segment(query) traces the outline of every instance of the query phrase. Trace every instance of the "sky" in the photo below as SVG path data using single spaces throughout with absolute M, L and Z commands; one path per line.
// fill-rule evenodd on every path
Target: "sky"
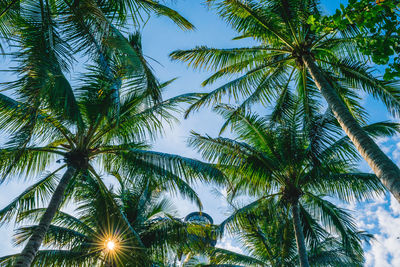
M 183 31 L 166 18 L 152 17 L 145 26 L 142 32 L 144 54 L 148 56 L 149 63 L 153 66 L 157 77 L 162 81 L 177 77 L 179 77 L 169 88 L 164 97 L 166 98 L 189 92 L 208 92 L 219 84 L 210 87 L 201 87 L 200 83 L 212 73 L 204 71 L 194 71 L 188 68 L 183 63 L 171 62 L 168 56 L 171 51 L 178 49 L 189 49 L 199 45 L 204 45 L 221 48 L 248 46 L 255 44 L 250 40 L 232 41 L 235 34 L 214 12 L 207 9 L 201 0 L 174 0 L 169 6 L 175 9 L 195 25 L 196 31 Z M 345 205 L 355 217 L 357 223 L 361 229 L 369 231 L 375 235 L 375 241 L 366 246 L 366 266 L 400 266 L 400 206 L 391 196 L 388 195 L 363 203 Z M 200 159 L 198 154 L 186 146 L 185 140 L 189 135 L 191 130 L 216 137 L 223 122 L 217 115 L 205 108 L 185 119 L 171 129 L 167 128 L 164 136 L 158 139 L 154 145 L 154 150 Z M 223 199 L 223 192 L 216 194 L 217 189 L 209 185 L 197 185 L 196 189 L 201 197 L 204 207 L 204 211 L 210 214 L 216 223 L 221 222 L 228 215 L 229 211 L 227 204 Z M 0 208 L 4 207 L 33 181 L 24 182 L 19 180 L 0 185 Z M 366 95 L 363 103 L 370 115 L 370 121 L 393 120 L 382 105 Z M 9 254 L 17 252 L 21 249 L 12 246 L 12 226 L 0 226 L 0 257 Z M 378 140 L 379 145 L 396 163 L 400 165 L 400 135 L 395 137 Z M 197 209 L 193 204 L 176 197 L 176 205 L 181 217 Z M 331 12 L 347 1 L 332 0 L 322 1 L 322 7 L 327 12 Z M 240 246 L 230 238 L 224 238 L 218 245 L 236 251 L 240 251 Z M 8 81 L 12 77 L 0 72 L 0 82 Z M 360 162 L 360 169 L 369 173 L 369 168 L 365 162 Z M 10 62 L 3 62 L 2 66 L 6 67 Z

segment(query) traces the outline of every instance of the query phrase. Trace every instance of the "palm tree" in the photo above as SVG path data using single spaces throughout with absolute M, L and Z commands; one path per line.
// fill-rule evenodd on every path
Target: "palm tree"
M 198 266 L 220 267 L 269 266 L 279 266 L 292 267 L 299 266 L 298 255 L 297 251 L 293 225 L 291 222 L 290 213 L 276 201 L 270 201 L 267 207 L 260 207 L 247 213 L 237 216 L 230 225 L 229 229 L 233 238 L 238 242 L 245 254 L 240 253 L 221 248 L 215 247 L 208 248 L 201 256 L 194 255 L 179 266 L 185 267 Z M 320 234 L 321 240 L 312 240 L 316 243 L 307 242 L 307 250 L 310 266 L 363 266 L 363 253 L 361 244 L 357 244 L 355 253 L 346 249 L 340 238 L 331 236 L 323 230 Z M 357 236 L 361 240 L 369 241 L 372 236 L 363 232 L 356 232 Z M 231 203 L 234 210 L 240 209 Z M 202 255 L 207 255 L 207 259 Z
M 289 210 L 283 206 L 275 199 L 263 206 L 244 214 L 239 215 L 230 224 L 229 230 L 232 232 L 232 236 L 237 240 L 246 254 L 239 253 L 220 248 L 216 248 L 209 251 L 212 264 L 208 266 L 218 266 L 222 264 L 234 264 L 242 266 L 299 266 L 298 250 L 296 248 L 295 232 Z M 311 236 L 312 242 L 307 242 L 307 252 L 310 266 L 363 266 L 363 253 L 361 244 L 357 243 L 355 247 L 356 253 L 347 249 L 340 237 L 335 237 L 331 236 L 324 230 L 317 227 L 315 230 L 320 230 L 318 238 Z M 364 240 L 370 237 L 362 232 L 358 232 L 357 237 Z M 237 211 L 239 207 L 234 206 L 234 210 Z
M 13 1 L 1 14 L 0 31 L 4 38 L 18 48 L 11 53 L 17 63 L 15 70 L 18 79 L 6 87 L 18 96 L 16 100 L 1 94 L 1 130 L 12 134 L 11 139 L 0 153 L 2 158 L 11 157 L 1 162 L 2 182 L 9 174 L 17 173 L 29 175 L 46 169 L 57 154 L 65 163 L 56 173 L 66 166 L 67 170 L 56 188 L 47 210 L 37 230 L 28 243 L 16 266 L 28 266 L 35 256 L 45 232 L 60 204 L 69 181 L 83 170 L 94 167 L 88 163 L 95 157 L 105 159 L 108 153 L 120 153 L 113 149 L 119 146 L 129 148 L 147 149 L 148 145 L 140 143 L 160 130 L 162 118 L 168 118 L 172 114 L 164 108 L 176 109 L 177 102 L 188 100 L 194 96 L 187 95 L 162 102 L 161 88 L 169 83 L 161 85 L 154 76 L 142 53 L 139 34 L 134 34 L 126 38 L 114 25 L 117 21 L 124 22 L 128 18 L 126 4 L 130 11 L 139 11 L 146 6 L 151 9 L 157 9 L 159 14 L 170 16 L 175 22 L 184 27 L 191 28 L 191 24 L 174 11 L 153 1 L 138 1 L 126 3 L 110 3 L 83 1 L 67 2 L 69 1 L 49 2 Z M 84 55 L 92 69 L 82 80 L 89 81 L 83 86 L 81 82 L 76 85 L 77 90 L 73 90 L 71 82 L 65 77 L 74 62 L 76 54 Z M 143 165 L 142 169 L 157 168 L 168 172 L 168 167 L 160 161 L 156 161 L 153 166 Z M 165 159 L 169 156 L 155 153 L 148 163 L 157 158 Z M 140 159 L 131 157 L 130 162 L 139 163 Z M 126 159 L 113 164 L 125 164 Z M 176 162 L 180 160 L 172 156 L 171 160 Z M 136 119 L 129 118 L 136 113 Z M 52 186 L 48 184 L 34 184 L 45 186 Z M 187 173 L 188 177 L 195 173 Z M 168 175 L 175 174 L 172 170 Z
M 350 253 L 361 250 L 358 234 L 354 222 L 348 213 L 334 205 L 326 196 L 332 197 L 345 201 L 359 200 L 371 197 L 375 194 L 384 192 L 384 188 L 375 174 L 361 173 L 353 167 L 358 155 L 347 137 L 340 137 L 340 127 L 329 110 L 323 114 L 305 114 L 307 108 L 301 105 L 302 99 L 289 94 L 284 109 L 278 104 L 268 119 L 251 113 L 241 112 L 231 106 L 223 105 L 217 106 L 216 110 L 226 119 L 230 119 L 232 130 L 238 137 L 234 140 L 222 137 L 214 138 L 193 133 L 188 143 L 200 152 L 204 159 L 216 163 L 229 178 L 230 190 L 230 198 L 244 194 L 254 201 L 236 211 L 221 224 L 222 229 L 233 222 L 240 216 L 245 217 L 252 211 L 279 205 L 285 215 L 291 218 L 301 267 L 309 266 L 307 251 L 307 242 L 313 249 L 327 237 L 327 233 L 339 236 L 346 250 Z M 373 137 L 394 134 L 399 127 L 395 123 L 375 123 L 362 128 Z M 303 117 L 312 115 L 309 122 L 304 122 Z M 276 210 L 270 209 L 271 217 Z
M 118 117 L 120 106 L 118 94 L 121 83 L 120 77 L 114 77 L 115 67 L 112 62 L 114 57 L 123 55 L 125 59 L 129 61 L 135 71 L 147 73 L 151 71 L 144 65 L 145 59 L 138 50 L 140 43 L 131 44 L 136 39 L 129 39 L 122 34 L 130 26 L 138 28 L 149 12 L 168 17 L 183 29 L 193 29 L 193 25 L 184 18 L 177 12 L 153 0 L 111 1 L 99 1 L 83 0 L 71 1 L 67 0 L 55 1 L 40 0 L 36 1 L 24 0 L 13 0 L 0 3 L 0 37 L 3 43 L 9 44 L 11 55 L 16 57 L 17 66 L 24 65 L 16 71 L 18 75 L 25 75 L 29 72 L 31 78 L 19 81 L 26 84 L 24 96 L 29 97 L 34 106 L 39 106 L 44 101 L 49 105 L 60 108 L 66 106 L 71 106 L 73 99 L 68 89 L 53 84 L 66 83 L 64 75 L 71 74 L 71 68 L 75 66 L 77 62 L 95 61 L 102 70 L 104 75 L 113 82 L 114 105 L 113 114 Z M 158 84 L 151 77 L 147 77 L 148 84 L 154 86 Z M 35 62 L 41 62 L 41 68 L 36 67 L 32 69 Z M 9 89 L 14 88 L 14 83 Z
M 296 89 L 303 99 L 306 111 L 313 108 L 307 104 L 311 101 L 321 101 L 320 96 L 324 98 L 338 121 L 359 152 L 382 182 L 398 201 L 400 201 L 400 170 L 381 150 L 360 125 L 360 121 L 365 115 L 359 103 L 358 91 L 363 91 L 382 101 L 393 115 L 398 115 L 400 110 L 400 93 L 397 81 L 386 82 L 373 76 L 374 69 L 370 68 L 356 48 L 355 29 L 350 26 L 346 30 L 334 29 L 328 33 L 316 33 L 307 22 L 310 15 L 318 16 L 321 14 L 317 0 L 302 1 L 298 0 L 208 0 L 209 5 L 216 8 L 219 15 L 237 31 L 239 35 L 236 39 L 251 38 L 258 42 L 258 46 L 228 49 L 209 48 L 204 46 L 184 51 L 178 50 L 171 54 L 172 59 L 184 61 L 195 68 L 204 68 L 217 71 L 202 84 L 211 84 L 220 78 L 245 73 L 245 74 L 221 86 L 199 100 L 189 111 L 198 109 L 202 105 L 220 101 L 223 95 L 228 95 L 243 101 L 240 108 L 245 108 L 254 103 L 270 104 L 277 97 L 283 100 L 290 83 L 297 83 Z
M 106 60 L 108 55 L 105 48 L 110 45 L 113 40 L 118 42 L 119 45 L 126 45 L 127 41 L 124 37 L 121 32 L 126 30 L 128 25 L 138 27 L 145 21 L 150 14 L 167 17 L 183 30 L 189 30 L 194 29 L 193 25 L 176 11 L 162 4 L 156 0 L 101 1 L 83 0 L 76 1 L 62 0 L 55 1 L 39 0 L 35 1 L 27 0 L 14 0 L 0 3 L 0 37 L 2 41 L 13 42 L 13 36 L 20 33 L 21 22 L 28 22 L 37 19 L 37 27 L 43 30 L 42 35 L 44 40 L 52 42 L 60 38 L 70 45 L 74 50 L 74 56 L 83 57 L 78 52 L 88 53 L 90 51 L 95 51 L 98 57 L 102 57 Z M 54 49 L 50 43 L 47 48 Z M 118 49 L 124 50 L 124 47 L 118 47 Z M 57 51 L 62 53 L 67 51 Z
M 36 1 L 14 0 L 7 3 L 0 3 L 4 8 L 0 14 L 0 36 L 10 47 L 10 54 L 18 65 L 16 74 L 26 77 L 19 80 L 17 86 L 22 86 L 23 82 L 26 88 L 17 92 L 30 99 L 34 106 L 39 106 L 43 101 L 48 105 L 59 108 L 73 105 L 70 91 L 68 87 L 54 86 L 54 84 L 66 83 L 64 74 L 72 74 L 70 69 L 80 62 L 95 61 L 106 77 L 112 81 L 114 107 L 113 114 L 118 117 L 120 105 L 118 96 L 122 78 L 114 76 L 116 68 L 112 61 L 117 57 L 122 57 L 131 64 L 130 70 L 150 75 L 146 77 L 149 86 L 157 87 L 157 82 L 151 75 L 151 69 L 146 65 L 146 61 L 140 50 L 141 45 L 136 38 L 127 38 L 121 32 L 129 25 L 138 28 L 145 15 L 151 12 L 168 17 L 183 29 L 193 29 L 193 25 L 184 18 L 177 12 L 153 0 L 136 0 L 124 2 L 80 0 L 71 2 L 67 0 L 55 1 L 40 0 Z M 17 84 L 11 84 L 9 89 L 13 90 Z M 160 98 L 154 90 L 154 96 Z M 40 63 L 40 68 L 34 64 Z
M 98 179 L 87 174 L 76 187 L 77 217 L 62 212 L 58 212 L 44 239 L 44 244 L 51 249 L 39 251 L 33 263 L 36 266 L 137 266 L 141 264 L 145 266 L 165 266 L 171 255 L 180 250 L 192 250 L 204 246 L 197 240 L 190 238 L 193 233 L 201 234 L 210 231 L 198 224 L 184 222 L 173 215 L 172 203 L 162 195 L 169 187 L 168 182 L 161 183 L 158 177 L 140 176 L 123 180 L 117 173 L 118 189 L 111 192 Z M 35 230 L 37 226 L 28 226 L 17 229 L 16 243 L 20 244 L 28 239 Z M 37 221 L 38 217 L 43 213 L 43 209 L 34 209 L 21 214 L 21 219 Z M 0 263 L 6 266 L 11 266 L 14 262 L 17 255 L 13 255 L 0 258 Z
M 40 65 L 40 61 L 30 65 L 26 75 L 13 84 L 17 86 L 21 96 L 19 101 L 0 94 L 1 130 L 12 134 L 6 146 L 0 150 L 0 170 L 3 180 L 11 175 L 32 177 L 36 173 L 40 173 L 56 162 L 63 162 L 59 167 L 33 186 L 39 191 L 48 189 L 53 192 L 48 206 L 38 226 L 25 247 L 16 266 L 29 266 L 33 259 L 53 218 L 65 196 L 69 195 L 75 181 L 87 171 L 99 179 L 96 168 L 111 173 L 120 168 L 132 173 L 142 172 L 149 173 L 155 172 L 176 183 L 177 185 L 195 178 L 220 177 L 220 173 L 210 165 L 191 159 L 163 153 L 149 151 L 148 139 L 153 138 L 162 131 L 162 122 L 172 123 L 174 119 L 173 112 L 179 110 L 178 104 L 187 101 L 192 101 L 195 95 L 189 94 L 178 96 L 164 101 L 154 97 L 154 93 L 161 96 L 162 90 L 168 83 L 150 87 L 143 73 L 130 70 L 131 64 L 116 57 L 113 62 L 114 68 L 113 77 L 105 76 L 101 67 L 92 66 L 74 90 L 66 78 L 58 76 L 46 81 L 45 86 L 55 86 L 57 91 L 67 91 L 68 99 L 52 95 L 48 98 L 58 97 L 59 106 L 45 105 L 48 101 L 35 102 L 24 94 L 24 90 L 29 90 L 28 85 L 39 86 L 40 77 L 33 75 L 37 69 L 52 67 Z M 9 221 L 17 206 L 18 213 L 36 206 L 29 189 L 1 211 L 1 221 Z M 114 92 L 114 82 L 116 78 L 122 79 L 117 101 Z M 66 170 L 56 187 L 54 183 L 54 175 L 65 169 Z M 119 102 L 119 116 L 115 114 L 115 102 Z M 187 194 L 191 199 L 194 194 Z M 21 65 L 22 69 L 28 65 Z

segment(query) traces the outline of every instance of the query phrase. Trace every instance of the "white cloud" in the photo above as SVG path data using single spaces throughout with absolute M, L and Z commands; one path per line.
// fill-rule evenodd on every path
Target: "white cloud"
M 398 216 L 400 215 L 400 204 L 391 194 L 390 199 L 390 209 L 393 215 Z M 400 229 L 400 224 L 399 227 Z
M 234 240 L 231 237 L 225 236 L 217 243 L 216 247 L 226 249 L 234 252 L 243 254 L 243 250 L 237 245 L 236 245 Z
M 371 202 L 357 205 L 358 208 L 354 214 L 356 218 L 356 221 L 360 229 L 369 231 L 369 232 L 374 234 L 374 240 L 372 240 L 370 246 L 365 246 L 366 267 L 373 267 L 377 266 L 382 267 L 400 266 L 400 205 L 392 196 L 388 196 L 385 198 L 381 198 Z

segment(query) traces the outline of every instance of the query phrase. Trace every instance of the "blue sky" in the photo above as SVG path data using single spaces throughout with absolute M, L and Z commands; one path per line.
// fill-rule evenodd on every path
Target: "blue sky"
M 222 48 L 248 46 L 253 44 L 251 40 L 231 41 L 235 34 L 214 12 L 209 10 L 202 4 L 203 0 L 175 0 L 170 6 L 178 11 L 192 22 L 196 27 L 196 31 L 182 31 L 166 18 L 151 18 L 143 30 L 143 48 L 146 55 L 158 61 L 159 63 L 149 60 L 160 80 L 164 81 L 176 77 L 180 78 L 172 84 L 166 93 L 165 98 L 188 92 L 201 92 L 210 91 L 213 87 L 201 88 L 200 83 L 212 73 L 189 70 L 183 63 L 169 61 L 168 54 L 175 49 L 188 49 L 198 45 L 205 45 Z M 396 238 L 400 236 L 400 205 L 389 196 L 365 203 L 348 205 L 347 208 L 353 210 L 358 224 L 362 229 L 370 231 L 376 235 L 376 240 L 367 249 L 367 266 L 400 266 L 400 240 Z M 205 108 L 177 124 L 173 129 L 166 128 L 166 134 L 156 142 L 154 149 L 159 151 L 178 154 L 189 157 L 200 158 L 198 154 L 186 147 L 185 140 L 189 135 L 190 130 L 216 136 L 222 123 L 219 117 Z M 204 211 L 212 215 L 216 223 L 224 219 L 228 213 L 227 206 L 222 197 L 215 194 L 212 186 L 199 185 L 196 186 L 204 204 Z M 20 180 L 0 185 L 0 208 L 4 207 L 31 182 L 24 183 Z M 366 97 L 363 102 L 369 112 L 371 121 L 389 120 L 390 118 L 385 108 L 370 97 Z M 389 139 L 379 140 L 379 144 L 396 162 L 400 164 L 400 136 Z M 16 252 L 19 248 L 13 248 L 11 243 L 12 233 L 12 226 L 6 227 L 2 226 L 0 230 L 0 234 L 2 242 L 0 246 L 0 256 Z M 197 208 L 184 200 L 178 199 L 176 205 L 182 217 Z M 323 1 L 323 8 L 328 12 L 338 8 L 340 3 L 346 3 L 346 1 Z M 225 238 L 219 245 L 238 250 L 236 243 L 229 238 Z M 4 82 L 10 78 L 5 74 L 0 72 L 0 82 Z M 364 162 L 360 162 L 360 168 L 364 171 L 369 171 L 368 167 Z M 7 66 L 5 61 L 2 66 Z

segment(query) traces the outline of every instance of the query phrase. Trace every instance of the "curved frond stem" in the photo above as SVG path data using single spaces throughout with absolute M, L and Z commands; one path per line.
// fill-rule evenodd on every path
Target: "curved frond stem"
M 129 222 L 125 215 L 121 210 L 118 205 L 113 198 L 109 197 L 108 198 L 109 200 L 113 205 L 123 219 L 130 231 L 135 237 L 136 241 L 140 246 L 144 248 L 145 246 L 142 241 L 139 234 L 136 231 Z M 90 166 L 89 164 L 88 169 L 94 176 L 95 177 L 98 184 L 102 191 L 102 195 L 108 196 L 108 194 L 107 194 L 109 191 L 105 185 L 102 179 L 91 165 Z
M 284 36 L 280 34 L 271 27 L 269 26 L 267 22 L 266 22 L 260 17 L 259 17 L 255 11 L 245 4 L 240 0 L 224 0 L 235 4 L 239 7 L 244 10 L 251 16 L 261 25 L 266 29 L 272 33 L 279 39 L 289 47 L 293 49 L 293 47 L 290 43 Z
M 51 183 L 53 179 L 55 174 L 67 166 L 65 164 L 60 167 L 54 171 L 47 175 L 42 179 L 36 183 L 30 186 L 26 189 L 5 207 L 0 210 L 0 224 L 7 222 L 11 220 L 15 213 L 17 217 L 16 220 L 19 221 L 24 218 L 19 216 L 24 212 L 25 208 L 31 208 L 35 207 L 35 203 L 38 199 L 39 201 L 44 202 L 47 193 L 55 189 L 54 183 Z M 23 208 L 20 207 L 23 206 Z

